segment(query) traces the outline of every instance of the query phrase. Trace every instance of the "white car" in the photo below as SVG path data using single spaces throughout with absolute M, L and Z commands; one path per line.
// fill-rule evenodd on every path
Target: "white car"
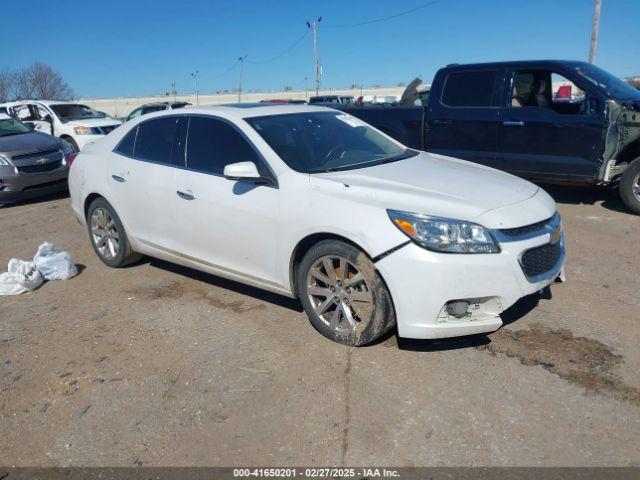
M 411 150 L 354 117 L 329 108 L 291 105 L 245 104 L 234 106 L 211 106 L 153 113 L 132 121 L 80 153 L 71 166 L 69 180 L 73 212 L 86 227 L 95 252 L 105 264 L 116 268 L 132 263 L 142 253 L 299 299 L 315 328 L 330 339 L 349 345 L 363 345 L 376 339 L 397 324 L 399 336 L 426 339 L 492 332 L 502 325 L 500 314 L 522 297 L 545 288 L 562 274 L 565 241 L 553 198 L 535 185 L 500 171 L 456 159 Z
M 93 110 L 89 106 L 78 103 L 46 100 L 24 100 L 0 104 L 0 112 L 9 114 L 36 130 L 59 137 L 71 144 L 76 152 L 88 144 L 102 138 L 123 122 L 113 119 L 104 113 Z

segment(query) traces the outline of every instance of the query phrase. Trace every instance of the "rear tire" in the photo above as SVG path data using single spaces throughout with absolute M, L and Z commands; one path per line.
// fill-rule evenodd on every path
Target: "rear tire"
M 640 158 L 637 158 L 630 163 L 624 171 L 619 185 L 620 195 L 625 205 L 635 214 L 640 215 Z
M 103 263 L 114 268 L 120 268 L 135 262 L 141 258 L 141 255 L 133 251 L 129 242 L 124 228 L 118 216 L 112 206 L 103 198 L 97 198 L 91 202 L 87 214 L 87 223 L 90 240 L 94 250 Z
M 364 253 L 352 245 L 338 240 L 326 240 L 318 243 L 307 252 L 300 263 L 297 272 L 296 285 L 302 305 L 311 323 L 322 335 L 336 342 L 351 346 L 361 346 L 372 342 L 380 337 L 395 325 L 396 321 L 394 309 L 390 293 L 371 261 Z

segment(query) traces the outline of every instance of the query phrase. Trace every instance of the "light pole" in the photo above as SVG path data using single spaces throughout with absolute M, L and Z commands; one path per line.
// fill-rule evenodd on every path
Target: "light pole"
M 601 8 L 601 0 L 595 0 L 594 15 L 593 19 L 591 39 L 589 59 L 589 63 L 594 64 L 598 37 L 599 23 Z
M 308 100 L 308 95 L 307 80 L 307 76 L 305 76 L 304 79 L 305 97 L 306 100 Z
M 323 17 L 318 17 L 317 21 L 310 22 L 308 21 L 306 22 L 307 26 L 311 29 L 313 33 L 314 53 L 314 76 L 316 87 L 316 97 L 319 93 L 320 85 L 320 74 L 318 58 L 317 33 L 318 25 L 321 21 Z
M 198 76 L 199 72 L 197 69 L 196 71 L 191 73 L 191 75 L 194 79 L 195 83 L 196 103 L 198 106 L 199 104 L 199 100 L 198 81 Z
M 243 67 L 244 61 L 247 57 L 246 53 L 245 55 L 242 56 L 238 58 L 238 59 L 240 63 L 240 75 L 239 79 L 238 98 L 238 103 L 241 103 L 242 86 L 243 74 Z
M 174 102 L 178 101 L 177 100 L 177 96 L 176 83 L 175 81 L 171 83 L 172 88 L 172 92 L 174 97 Z

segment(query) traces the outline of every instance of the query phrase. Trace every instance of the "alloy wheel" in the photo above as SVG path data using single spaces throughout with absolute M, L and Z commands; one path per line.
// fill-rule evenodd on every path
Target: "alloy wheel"
M 640 173 L 638 173 L 632 183 L 632 191 L 637 200 L 640 201 Z
M 337 256 L 331 255 L 320 257 L 310 268 L 307 275 L 307 294 L 315 313 L 328 327 L 337 332 L 344 333 L 350 333 L 357 329 L 361 321 L 366 323 L 371 319 L 373 304 L 372 292 L 362 273 L 355 265 L 344 258 Z
M 100 255 L 108 259 L 114 259 L 118 254 L 120 243 L 119 234 L 114 220 L 110 213 L 105 208 L 96 208 L 91 215 L 90 225 L 92 240 Z

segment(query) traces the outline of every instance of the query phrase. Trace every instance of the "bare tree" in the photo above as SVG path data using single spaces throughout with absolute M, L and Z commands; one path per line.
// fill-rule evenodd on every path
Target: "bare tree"
M 32 98 L 36 99 L 67 100 L 73 98 L 74 94 L 72 90 L 59 73 L 53 70 L 49 65 L 40 62 L 36 62 L 30 66 L 22 69 L 13 75 L 13 88 L 14 96 L 19 99 L 23 99 Z
M 0 102 L 4 102 L 9 100 L 12 95 L 13 80 L 13 76 L 11 72 L 7 70 L 0 70 Z

